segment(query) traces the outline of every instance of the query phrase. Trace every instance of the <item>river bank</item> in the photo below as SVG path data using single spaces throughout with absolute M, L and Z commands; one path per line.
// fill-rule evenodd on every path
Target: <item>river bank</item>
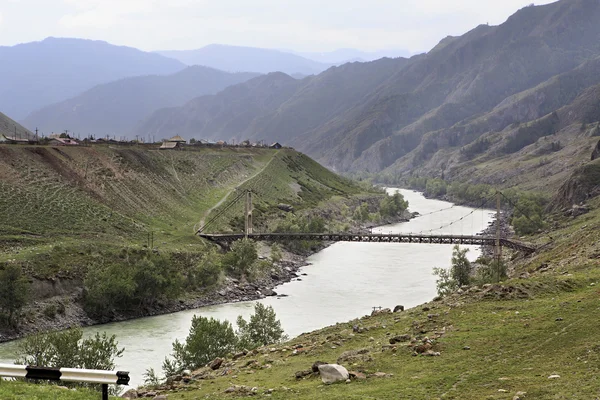
M 43 281 L 35 281 L 33 285 L 37 295 L 42 296 L 46 293 L 47 297 L 34 301 L 23 310 L 24 317 L 17 331 L 0 330 L 0 343 L 16 340 L 36 333 L 68 329 L 72 327 L 87 327 L 168 314 L 210 306 L 260 300 L 269 297 L 277 297 L 276 287 L 301 277 L 298 271 L 307 264 L 307 258 L 328 247 L 333 243 L 314 243 L 307 251 L 296 253 L 283 250 L 281 261 L 274 262 L 270 271 L 264 273 L 254 281 L 239 280 L 226 276 L 220 284 L 203 292 L 188 293 L 180 298 L 170 301 L 160 301 L 152 306 L 125 312 L 119 312 L 100 319 L 91 318 L 83 309 L 84 291 L 81 281 L 79 284 L 68 279 L 51 279 Z M 386 218 L 376 223 L 351 224 L 350 231 L 356 232 L 368 230 L 384 225 L 408 221 L 418 215 L 407 210 L 400 215 Z M 260 249 L 260 259 L 268 259 L 270 255 L 270 246 L 261 244 Z M 331 210 L 315 210 L 315 215 L 327 218 L 334 216 Z M 378 206 L 374 198 L 364 199 L 372 208 Z

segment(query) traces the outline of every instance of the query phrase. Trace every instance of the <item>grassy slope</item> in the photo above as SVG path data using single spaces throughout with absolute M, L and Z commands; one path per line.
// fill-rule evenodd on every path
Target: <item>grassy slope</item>
M 0 382 L 0 398 L 4 400 L 77 400 L 94 400 L 100 398 L 100 393 L 87 390 L 67 390 L 56 386 L 40 385 L 27 384 L 20 382 Z
M 340 194 L 345 196 L 362 192 L 354 184 L 329 172 L 306 157 L 292 150 L 240 149 L 204 149 L 200 151 L 165 152 L 140 148 L 96 146 L 84 148 L 68 148 L 0 146 L 0 244 L 0 260 L 35 260 L 54 251 L 57 244 L 65 248 L 85 248 L 89 246 L 120 247 L 127 246 L 140 247 L 146 243 L 148 232 L 154 232 L 155 246 L 167 251 L 202 250 L 204 244 L 194 236 L 194 230 L 213 205 L 226 196 L 231 200 L 236 186 L 250 187 L 259 193 L 256 201 L 264 217 L 277 213 L 277 203 L 289 203 L 300 209 L 313 207 L 319 202 Z M 221 224 L 226 225 L 238 214 L 231 214 Z M 65 268 L 80 261 L 62 263 Z M 79 258 L 74 251 L 68 257 Z M 242 216 L 241 204 L 237 213 Z
M 275 346 L 277 352 L 266 349 L 255 356 L 248 356 L 235 362 L 229 375 L 211 380 L 201 380 L 192 384 L 193 390 L 169 394 L 170 399 L 217 398 L 237 398 L 223 392 L 232 385 L 245 385 L 258 388 L 259 394 L 270 388 L 275 390 L 271 397 L 277 399 L 439 399 L 511 399 L 518 391 L 527 392 L 524 399 L 595 399 L 600 393 L 600 348 L 597 335 L 600 264 L 600 198 L 592 202 L 593 212 L 574 219 L 557 216 L 554 220 L 558 230 L 552 233 L 553 241 L 532 258 L 516 260 L 513 275 L 518 277 L 486 289 L 482 288 L 427 304 L 430 310 L 419 307 L 403 313 L 364 318 L 303 335 L 283 345 Z M 317 377 L 296 381 L 294 372 L 308 369 L 317 360 L 334 363 L 343 351 L 368 347 L 374 360 L 346 366 L 351 370 L 392 373 L 393 377 L 369 379 L 325 387 Z M 421 337 L 437 338 L 434 350 L 442 352 L 440 357 L 413 356 L 406 343 L 397 345 L 395 352 L 386 347 L 390 335 L 405 334 Z M 355 324 L 371 328 L 368 332 L 354 334 L 351 327 Z M 303 344 L 304 351 L 299 355 L 291 356 L 292 345 Z M 528 239 L 546 245 L 550 239 L 546 234 Z M 249 360 L 257 360 L 261 368 L 243 368 Z M 561 375 L 556 379 L 548 379 L 553 374 Z

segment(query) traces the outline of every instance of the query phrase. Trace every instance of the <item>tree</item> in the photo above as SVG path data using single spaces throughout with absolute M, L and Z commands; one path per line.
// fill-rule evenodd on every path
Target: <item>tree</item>
M 453 248 L 451 272 L 452 279 L 456 282 L 459 287 L 461 286 L 468 285 L 470 281 L 471 268 L 471 264 L 466 255 L 470 249 L 462 249 L 457 245 Z
M 252 266 L 258 259 L 258 253 L 256 243 L 247 239 L 234 242 L 231 247 L 231 251 L 224 256 L 223 261 L 224 266 L 232 275 L 239 276 L 247 274 Z
M 207 318 L 200 316 L 194 316 L 192 320 L 192 325 L 184 344 L 176 340 L 173 344 L 172 360 L 166 359 L 163 363 L 163 370 L 166 376 L 171 376 L 181 372 L 183 369 L 194 369 L 203 366 L 218 357 L 222 357 L 235 350 L 237 342 L 236 336 L 231 324 L 227 321 L 222 322 L 213 318 Z
M 94 337 L 83 339 L 83 332 L 81 328 L 73 328 L 65 331 L 29 336 L 18 345 L 19 357 L 15 363 L 23 365 L 33 365 L 47 367 L 111 370 L 115 368 L 114 360 L 122 356 L 124 349 L 119 349 L 115 335 L 108 336 L 104 332 L 101 336 L 98 332 Z M 94 386 L 87 384 L 71 384 L 71 386 Z
M 453 250 L 450 269 L 438 268 L 433 268 L 433 274 L 439 277 L 437 281 L 436 280 L 437 291 L 440 296 L 445 296 L 455 291 L 456 289 L 469 284 L 472 267 L 470 262 L 467 258 L 466 255 L 470 249 L 461 249 L 457 244 Z
M 12 327 L 16 327 L 17 321 L 20 315 L 20 311 L 27 303 L 29 288 L 29 284 L 22 273 L 21 267 L 13 264 L 7 264 L 4 270 L 0 271 L 0 287 L 3 287 L 0 291 L 0 310 L 4 314 L 7 324 Z
M 281 322 L 277 319 L 276 314 L 272 306 L 267 306 L 257 302 L 255 305 L 255 310 L 253 314 L 247 322 L 242 316 L 238 316 L 237 322 L 238 328 L 237 334 L 238 338 L 238 347 L 241 349 L 252 349 L 274 343 L 278 343 L 287 338 L 281 326 Z

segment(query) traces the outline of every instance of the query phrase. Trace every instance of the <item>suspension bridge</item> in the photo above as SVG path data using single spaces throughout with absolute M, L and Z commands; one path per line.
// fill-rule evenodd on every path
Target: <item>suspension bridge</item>
M 496 236 L 432 234 L 433 230 L 428 234 L 422 233 L 381 233 L 363 232 L 355 233 L 351 232 L 329 233 L 306 233 L 254 232 L 252 216 L 253 206 L 253 193 L 250 189 L 240 193 L 195 233 L 200 237 L 221 245 L 230 243 L 243 239 L 251 239 L 257 241 L 279 242 L 300 241 L 345 242 L 396 243 L 440 244 L 451 245 L 470 245 L 495 247 L 495 257 L 500 257 L 502 247 L 528 254 L 535 252 L 536 248 L 532 245 L 511 239 L 502 236 L 500 226 L 500 201 L 501 193 L 497 192 Z M 235 233 L 206 233 L 207 228 L 212 225 L 237 203 L 243 200 L 245 202 L 244 206 L 245 226 L 244 232 Z M 484 200 L 481 206 L 463 217 L 439 228 L 448 227 L 462 220 L 484 206 L 487 200 Z M 445 210 L 448 208 L 435 211 L 430 214 Z

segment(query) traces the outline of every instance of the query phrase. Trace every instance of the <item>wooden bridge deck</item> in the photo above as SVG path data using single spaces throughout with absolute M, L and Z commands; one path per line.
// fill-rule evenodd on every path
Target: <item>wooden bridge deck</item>
M 257 241 L 271 241 L 275 242 L 305 240 L 310 241 L 343 242 L 364 242 L 387 243 L 407 243 L 465 245 L 490 246 L 495 246 L 497 238 L 488 236 L 433 235 L 395 234 L 338 233 L 253 233 L 247 235 L 248 238 Z M 242 239 L 247 236 L 243 233 L 217 234 L 209 234 L 199 233 L 198 236 L 211 241 L 221 243 L 228 243 Z M 500 238 L 500 246 L 527 253 L 532 253 L 536 250 L 533 246 L 512 240 Z

